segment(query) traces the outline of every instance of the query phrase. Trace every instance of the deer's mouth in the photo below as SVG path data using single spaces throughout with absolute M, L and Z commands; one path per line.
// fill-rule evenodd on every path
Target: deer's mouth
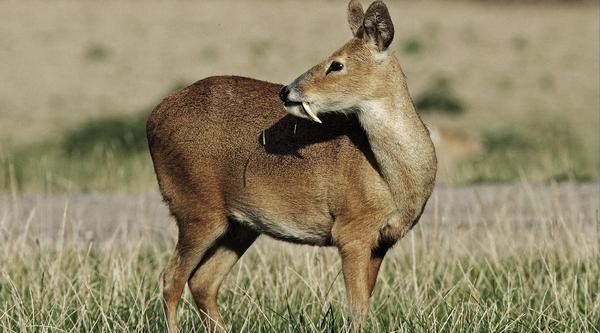
M 318 123 L 322 123 L 322 121 L 317 117 L 315 112 L 313 111 L 312 107 L 309 102 L 304 102 L 286 101 L 284 104 L 285 108 L 291 113 L 296 114 L 290 110 L 297 109 L 301 110 L 302 115 L 303 115 L 307 118 L 312 120 Z

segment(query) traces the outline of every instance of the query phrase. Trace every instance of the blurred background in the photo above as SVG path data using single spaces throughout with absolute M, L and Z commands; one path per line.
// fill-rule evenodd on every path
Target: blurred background
M 142 191 L 156 187 L 145 139 L 145 119 L 154 106 L 167 95 L 204 77 L 221 74 L 235 74 L 286 84 L 348 40 L 351 35 L 346 22 L 345 1 L 202 1 L 174 2 L 150 1 L 91 2 L 87 1 L 1 2 L 0 10 L 0 188 L 15 191 Z M 592 181 L 598 178 L 598 29 L 596 1 L 536 1 L 520 2 L 494 1 L 388 1 L 397 32 L 391 48 L 401 60 L 418 111 L 432 130 L 440 159 L 440 183 L 451 185 L 527 180 L 534 182 L 561 181 Z

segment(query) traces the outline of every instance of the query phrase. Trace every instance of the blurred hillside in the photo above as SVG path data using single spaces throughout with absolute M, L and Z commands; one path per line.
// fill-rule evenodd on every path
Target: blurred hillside
M 0 187 L 24 189 L 78 189 L 143 188 L 153 185 L 152 169 L 144 150 L 143 124 L 145 115 L 168 93 L 209 75 L 236 74 L 286 84 L 351 37 L 346 21 L 346 1 L 257 1 L 145 2 L 128 1 L 122 2 L 0 2 L 0 75 L 4 84 L 0 85 Z M 598 38 L 597 3 L 584 1 L 509 3 L 493 1 L 388 2 L 397 32 L 392 47 L 402 62 L 417 107 L 425 120 L 437 133 L 442 164 L 441 181 L 452 184 L 488 181 L 508 181 L 526 178 L 535 181 L 596 179 L 598 162 Z

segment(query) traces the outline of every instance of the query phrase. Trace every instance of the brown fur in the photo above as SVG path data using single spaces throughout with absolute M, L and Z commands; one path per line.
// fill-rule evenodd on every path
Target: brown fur
M 180 234 L 175 252 L 163 275 L 165 311 L 170 331 L 175 332 L 177 305 L 186 281 L 210 331 L 224 329 L 217 303 L 218 289 L 225 275 L 260 233 L 295 243 L 338 246 L 355 330 L 361 329 L 380 266 L 387 250 L 416 223 L 431 192 L 435 175 L 435 154 L 427 131 L 414 111 L 401 69 L 392 55 L 378 54 L 387 48 L 391 21 L 384 4 L 376 1 L 367 11 L 382 30 L 388 24 L 387 32 L 365 30 L 364 24 L 350 42 L 290 85 L 298 95 L 307 96 L 324 123 L 318 124 L 288 114 L 278 97 L 281 85 L 240 77 L 213 77 L 202 80 L 165 99 L 153 112 L 147 122 L 148 141 L 161 192 L 177 222 Z M 324 71 L 333 58 L 344 61 L 346 71 L 325 76 Z M 354 9 L 351 4 L 349 15 L 361 16 Z

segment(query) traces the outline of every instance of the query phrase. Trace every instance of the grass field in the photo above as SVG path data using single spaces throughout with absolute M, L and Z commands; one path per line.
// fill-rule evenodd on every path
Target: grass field
M 598 283 L 597 208 L 598 189 L 596 185 L 559 184 L 535 186 L 525 184 L 437 188 L 421 222 L 386 258 L 371 305 L 370 332 L 596 332 Z M 176 240 L 174 227 L 156 192 L 138 195 L 92 194 L 7 196 L 0 198 L 2 244 L 0 248 L 0 326 L 3 332 L 151 332 L 164 330 L 158 280 Z M 334 249 L 292 245 L 261 238 L 234 268 L 222 288 L 220 303 L 226 322 L 237 332 L 339 332 L 345 328 L 345 297 L 339 261 Z M 179 314 L 184 331 L 196 331 L 201 326 L 190 296 L 186 296 Z

